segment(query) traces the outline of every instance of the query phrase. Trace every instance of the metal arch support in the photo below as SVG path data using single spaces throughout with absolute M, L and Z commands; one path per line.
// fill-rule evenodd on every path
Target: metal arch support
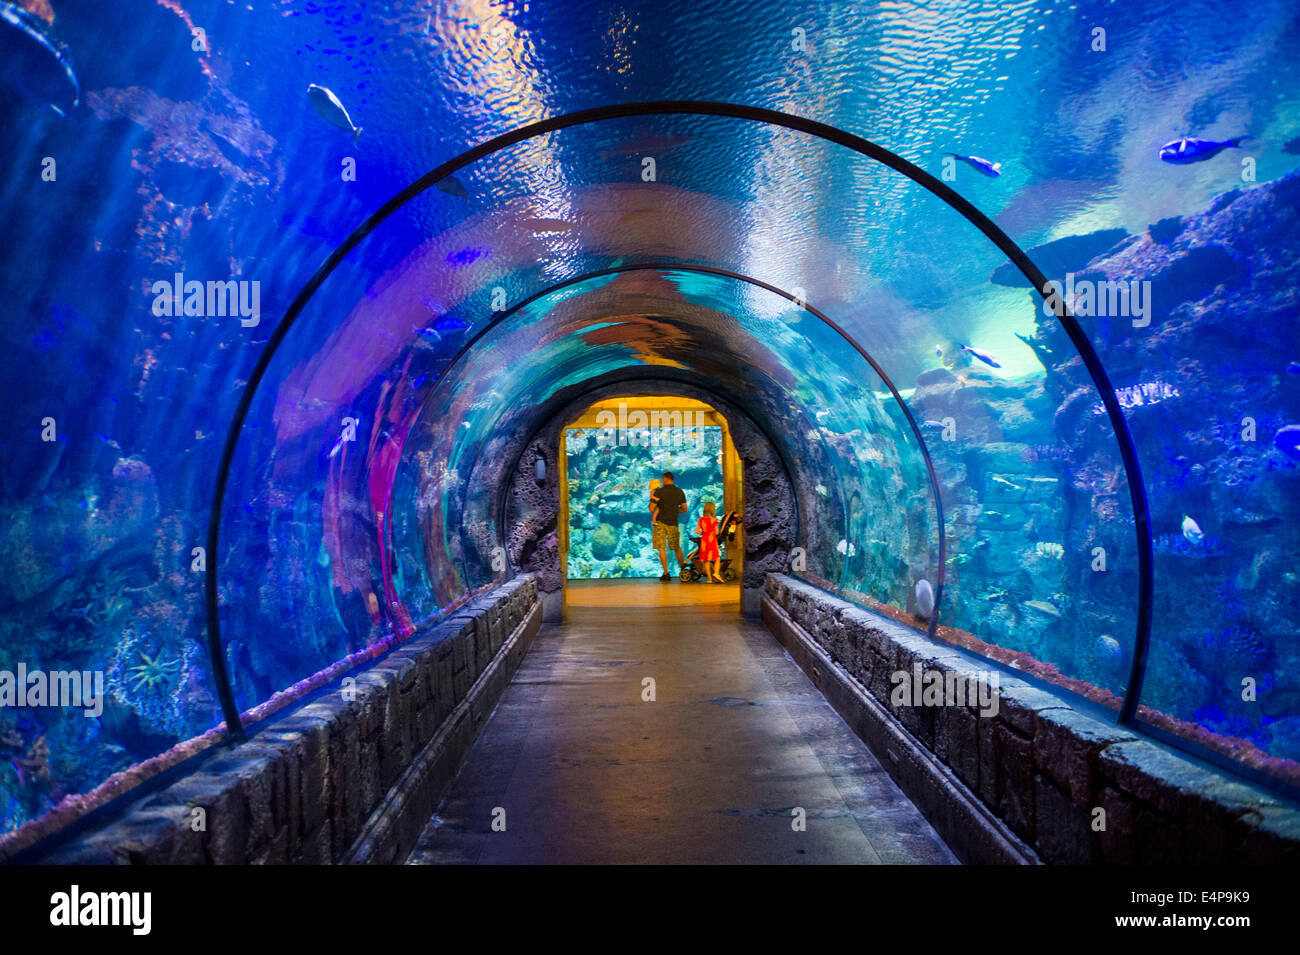
M 845 146 L 901 173 L 947 203 L 991 240 L 1016 266 L 1051 307 L 1076 348 L 1100 394 L 1116 436 L 1132 499 L 1138 557 L 1138 615 L 1130 679 L 1118 718 L 1121 723 L 1132 722 L 1137 706 L 1150 638 L 1153 584 L 1153 558 L 1148 505 L 1137 450 L 1112 384 L 1092 344 L 1060 296 L 1050 296 L 1046 278 L 1016 243 L 972 204 L 933 175 L 879 145 L 824 123 L 764 108 L 708 101 L 654 101 L 611 105 L 573 112 L 520 127 L 484 142 L 426 173 L 389 199 L 331 252 L 302 288 L 272 332 L 251 373 L 232 417 L 216 474 L 206 542 L 209 566 L 205 581 L 205 603 L 210 661 L 229 735 L 237 739 L 244 736 L 225 662 L 220 632 L 218 584 L 220 521 L 234 452 L 257 389 L 281 343 L 318 288 L 348 254 L 390 215 L 418 194 L 479 159 L 508 146 L 550 132 L 597 121 L 653 115 L 704 115 L 748 120 L 787 128 Z
M 795 295 L 764 281 L 735 271 L 700 264 L 651 263 L 613 267 L 590 272 L 558 282 L 523 299 L 496 315 L 466 341 L 442 370 L 430 397 L 451 377 L 451 372 L 490 333 L 529 305 L 561 290 L 612 275 L 649 271 L 665 273 L 676 272 L 711 275 L 745 283 L 782 297 L 811 314 L 835 332 L 869 364 L 884 383 L 899 406 L 917 443 L 924 460 L 935 506 L 938 550 L 938 566 L 935 585 L 935 605 L 928 622 L 927 634 L 934 639 L 946 571 L 946 534 L 941 491 L 933 461 L 923 434 L 906 403 L 890 378 L 873 356 L 839 325 L 821 311 Z

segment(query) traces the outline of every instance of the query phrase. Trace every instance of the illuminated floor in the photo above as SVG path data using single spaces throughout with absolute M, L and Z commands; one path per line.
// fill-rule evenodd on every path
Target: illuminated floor
M 731 605 L 732 612 L 739 613 L 739 584 L 709 584 L 701 583 L 685 584 L 677 581 L 610 579 L 606 580 L 571 581 L 566 590 L 566 608 L 616 608 L 656 606 L 682 606 Z
M 411 859 L 411 863 L 954 863 L 953 855 L 762 625 L 739 618 L 737 587 L 637 581 L 571 583 L 565 624 L 543 628 Z M 806 812 L 806 831 L 793 828 L 796 807 Z M 654 680 L 655 701 L 642 701 L 646 678 Z M 492 822 L 504 810 L 505 831 L 493 831 Z

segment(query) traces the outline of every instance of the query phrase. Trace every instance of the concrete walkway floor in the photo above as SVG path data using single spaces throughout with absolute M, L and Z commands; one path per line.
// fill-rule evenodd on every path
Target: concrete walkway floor
M 543 627 L 411 857 L 410 864 L 665 863 L 955 863 L 957 859 L 761 623 L 740 618 L 738 586 L 626 581 L 572 582 L 563 625 Z M 646 677 L 654 680 L 654 702 L 642 701 Z M 797 807 L 807 815 L 804 832 L 795 829 Z M 493 820 L 503 811 L 505 831 L 493 831 Z

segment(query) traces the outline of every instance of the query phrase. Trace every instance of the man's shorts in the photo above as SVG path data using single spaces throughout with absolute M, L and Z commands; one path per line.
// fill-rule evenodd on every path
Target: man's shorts
M 652 543 L 653 548 L 657 550 L 670 546 L 675 551 L 680 549 L 680 531 L 678 525 L 667 525 L 657 522 L 653 522 Z

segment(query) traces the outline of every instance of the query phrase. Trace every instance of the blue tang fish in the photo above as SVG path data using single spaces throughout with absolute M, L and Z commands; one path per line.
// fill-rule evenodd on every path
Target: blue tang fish
M 951 152 L 945 154 L 966 163 L 987 177 L 994 178 L 1001 176 L 1000 169 L 1002 164 L 998 162 L 994 163 L 976 156 L 967 156 Z
M 1169 142 L 1160 147 L 1159 157 L 1162 161 L 1173 164 L 1188 164 L 1205 161 L 1212 158 L 1220 152 L 1229 148 L 1239 148 L 1241 143 L 1251 137 L 1243 135 L 1222 142 L 1195 138 L 1185 138 Z
M 362 131 L 361 127 L 354 125 L 346 109 L 332 91 L 316 84 L 309 84 L 307 93 L 312 106 L 319 116 L 333 126 L 351 133 L 355 144 Z

